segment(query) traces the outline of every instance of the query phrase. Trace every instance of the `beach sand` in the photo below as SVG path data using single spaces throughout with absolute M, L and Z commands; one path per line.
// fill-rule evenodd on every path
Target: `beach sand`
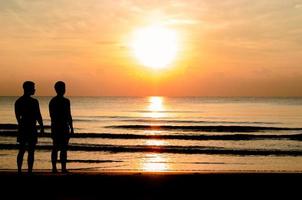
M 0 171 L 1 183 L 1 195 L 7 197 L 7 199 L 44 199 L 210 199 L 221 198 L 256 199 L 266 197 L 270 199 L 274 196 L 289 199 L 297 198 L 301 187 L 302 173 L 268 172 L 202 172 L 198 173 L 190 172 L 142 172 L 110 171 L 106 172 L 86 171 L 72 171 L 67 174 L 53 174 L 48 171 L 41 171 L 35 172 L 31 175 L 24 174 L 19 176 L 15 171 Z

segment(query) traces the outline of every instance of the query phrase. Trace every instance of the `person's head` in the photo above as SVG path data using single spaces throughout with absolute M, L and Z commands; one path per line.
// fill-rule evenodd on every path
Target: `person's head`
M 26 95 L 34 95 L 35 91 L 35 86 L 34 82 L 30 81 L 25 81 L 23 84 L 23 88 L 25 96 Z
M 63 96 L 65 93 L 65 83 L 63 81 L 59 81 L 57 82 L 56 82 L 54 87 L 57 94 L 58 95 Z

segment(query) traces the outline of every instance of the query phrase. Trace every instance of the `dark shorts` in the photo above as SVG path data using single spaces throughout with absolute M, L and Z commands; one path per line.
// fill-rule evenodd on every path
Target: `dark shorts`
M 53 135 L 52 137 L 53 143 L 53 147 L 58 150 L 67 150 L 68 145 L 69 141 L 69 137 L 70 139 L 69 135 Z
M 53 147 L 58 150 L 67 150 L 67 147 L 69 142 L 70 136 L 69 131 L 69 127 L 67 125 L 55 124 L 57 125 L 52 124 L 51 130 L 51 134 L 53 141 Z
M 36 145 L 38 139 L 37 136 L 37 130 L 33 129 L 29 130 L 21 129 L 19 129 L 17 138 L 17 142 L 20 144 L 27 145 Z
M 19 150 L 23 149 L 24 150 L 28 149 L 26 150 L 32 151 L 30 150 L 34 151 L 36 146 L 36 142 L 33 142 L 29 141 L 31 142 L 27 142 L 21 141 L 23 142 L 19 142 L 19 148 L 18 146 Z

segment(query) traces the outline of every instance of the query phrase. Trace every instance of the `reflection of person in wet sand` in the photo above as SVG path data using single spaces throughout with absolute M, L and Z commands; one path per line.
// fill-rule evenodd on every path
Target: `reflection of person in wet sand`
M 51 120 L 51 134 L 53 141 L 53 147 L 51 156 L 52 164 L 52 170 L 55 174 L 57 171 L 57 166 L 56 168 L 58 150 L 60 152 L 60 157 L 62 169 L 62 172 L 66 173 L 67 171 L 66 167 L 67 157 L 67 152 L 70 135 L 74 133 L 73 128 L 71 112 L 70 107 L 70 100 L 64 97 L 65 91 L 65 83 L 59 80 L 55 85 L 55 89 L 57 94 L 58 95 L 52 98 L 49 104 L 49 109 Z
M 37 142 L 37 133 L 36 122 L 38 121 L 41 129 L 41 133 L 45 132 L 44 131 L 43 123 L 40 111 L 39 104 L 38 100 L 31 97 L 35 92 L 35 85 L 32 81 L 27 81 L 23 83 L 24 95 L 19 98 L 15 103 L 15 113 L 18 124 L 19 131 L 18 134 L 17 141 L 19 144 L 19 152 L 17 156 L 18 173 L 21 173 L 24 154 L 27 148 L 28 152 L 28 172 L 31 173 L 33 168 L 35 147 Z

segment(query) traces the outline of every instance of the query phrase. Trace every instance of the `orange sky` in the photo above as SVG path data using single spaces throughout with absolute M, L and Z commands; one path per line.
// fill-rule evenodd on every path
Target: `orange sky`
M 29 79 L 36 83 L 37 95 L 53 95 L 53 85 L 56 80 L 64 80 L 67 84 L 68 95 L 88 96 L 128 96 L 162 95 L 169 96 L 302 96 L 302 2 L 298 0 L 285 1 L 281 0 L 254 1 L 246 0 L 192 0 L 156 1 L 122 0 L 118 1 L 78 0 L 27 1 L 13 0 L 0 2 L 0 95 L 20 95 L 22 82 Z M 142 66 L 134 56 L 129 47 L 132 33 L 140 28 L 154 23 L 160 23 L 175 31 L 179 38 L 179 50 L 174 61 L 166 69 L 156 70 Z

